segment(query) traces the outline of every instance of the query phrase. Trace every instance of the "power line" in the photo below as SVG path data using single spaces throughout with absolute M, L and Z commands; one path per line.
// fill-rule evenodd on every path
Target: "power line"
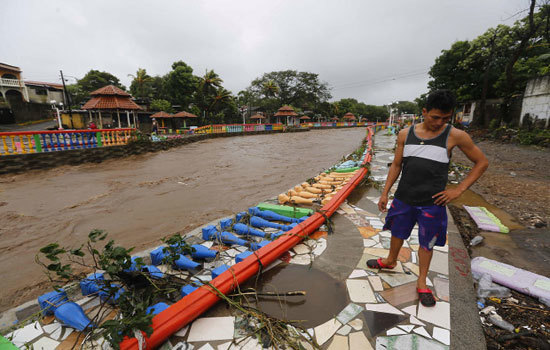
M 424 71 L 422 72 L 411 74 L 406 74 L 376 81 L 370 81 L 362 83 L 351 83 L 346 86 L 334 87 L 331 89 L 336 90 L 354 88 L 366 86 L 376 85 L 382 83 L 390 81 L 393 81 L 402 79 L 421 75 L 424 75 L 428 73 L 428 71 Z
M 358 84 L 374 82 L 375 81 L 379 81 L 376 79 L 380 79 L 393 78 L 397 76 L 394 75 L 387 75 L 389 76 L 385 76 L 378 78 L 374 79 L 362 80 L 353 82 L 343 83 L 334 84 L 332 88 L 340 88 L 345 86 Z M 418 69 L 398 74 L 397 77 L 404 75 L 413 74 L 423 72 L 425 72 L 426 68 L 421 68 L 423 69 Z

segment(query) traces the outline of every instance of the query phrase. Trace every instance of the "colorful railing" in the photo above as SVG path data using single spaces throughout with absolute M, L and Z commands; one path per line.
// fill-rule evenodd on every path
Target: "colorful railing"
M 4 132 L 0 133 L 0 156 L 20 154 L 37 153 L 58 151 L 102 147 L 127 144 L 135 135 L 133 127 L 124 129 L 100 129 L 43 131 L 9 132 Z

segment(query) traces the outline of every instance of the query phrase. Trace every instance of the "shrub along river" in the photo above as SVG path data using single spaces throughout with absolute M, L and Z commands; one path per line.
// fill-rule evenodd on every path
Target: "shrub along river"
M 49 243 L 56 242 L 66 246 L 78 246 L 86 241 L 88 233 L 93 229 L 103 229 L 109 232 L 109 238 L 126 247 L 134 246 L 137 251 L 161 244 L 160 239 L 176 232 L 183 233 L 215 219 L 241 211 L 259 202 L 283 192 L 328 168 L 359 146 L 367 133 L 365 128 L 318 130 L 307 132 L 210 139 L 161 152 L 111 160 L 98 164 L 86 164 L 0 177 L 0 274 L 3 283 L 0 289 L 0 312 L 33 298 L 52 288 L 40 267 L 33 260 L 39 249 Z

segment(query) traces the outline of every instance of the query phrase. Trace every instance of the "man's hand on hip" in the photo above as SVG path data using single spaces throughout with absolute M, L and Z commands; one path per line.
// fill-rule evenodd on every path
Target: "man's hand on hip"
M 453 200 L 459 197 L 462 193 L 461 189 L 455 188 L 450 188 L 452 189 L 447 189 L 432 196 L 432 198 L 435 198 L 434 204 L 443 206 L 446 205 Z

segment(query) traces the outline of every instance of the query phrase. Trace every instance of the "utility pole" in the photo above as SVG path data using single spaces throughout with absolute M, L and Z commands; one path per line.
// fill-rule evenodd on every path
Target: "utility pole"
M 63 74 L 62 70 L 60 70 L 61 78 L 63 84 L 63 88 L 65 96 L 65 100 L 66 104 L 68 107 L 69 114 L 71 122 L 71 127 L 74 128 L 73 121 L 72 111 L 71 106 L 71 101 L 69 95 L 67 91 Z

